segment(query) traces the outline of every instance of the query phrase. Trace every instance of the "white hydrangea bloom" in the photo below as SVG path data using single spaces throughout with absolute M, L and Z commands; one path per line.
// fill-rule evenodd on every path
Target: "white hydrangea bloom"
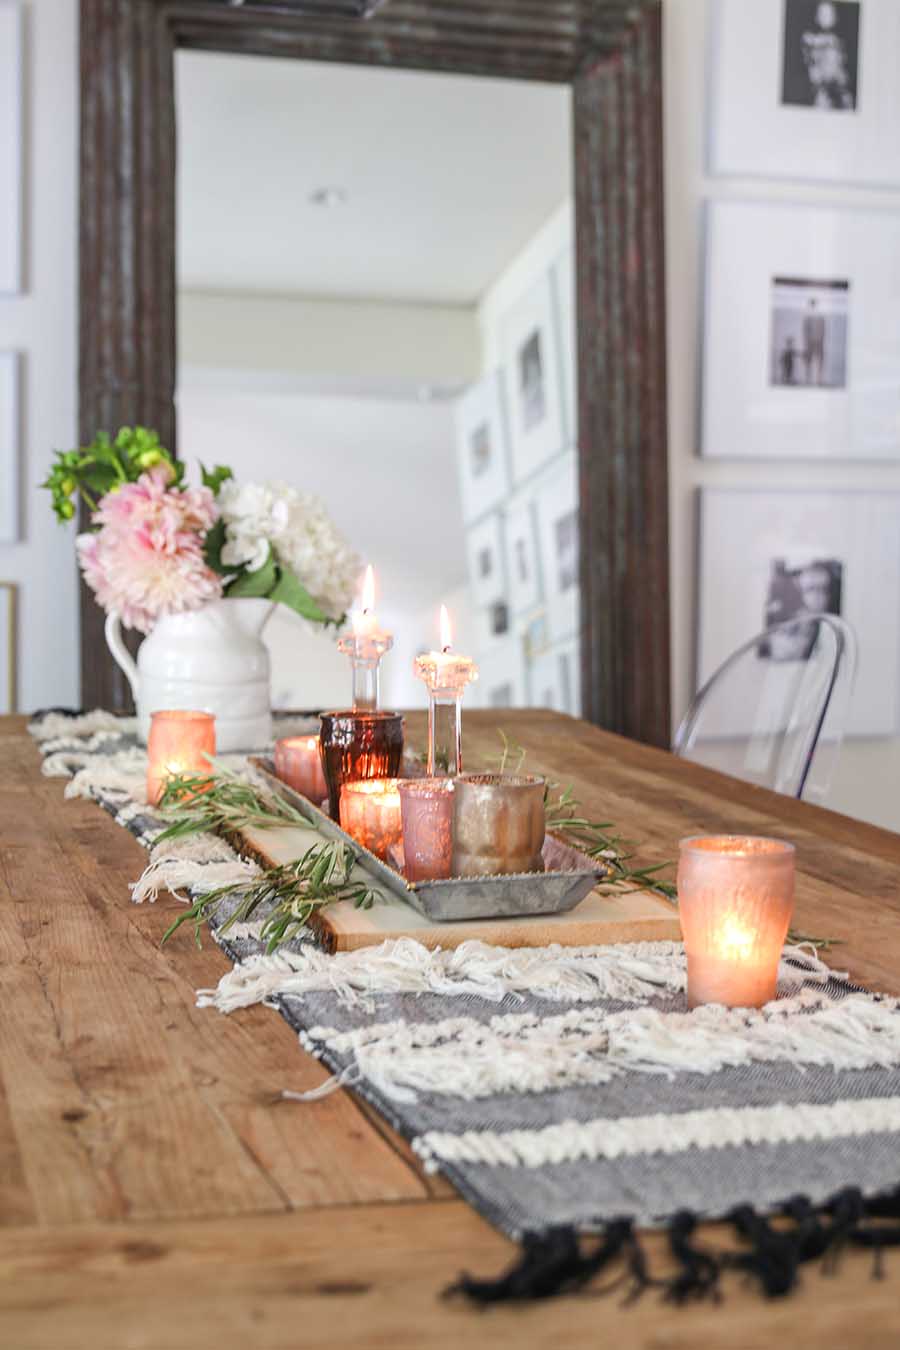
M 218 497 L 218 505 L 225 524 L 226 542 L 222 550 L 222 561 L 227 567 L 246 565 L 249 571 L 258 570 L 267 561 L 270 545 L 277 560 L 292 571 L 329 618 L 338 619 L 349 609 L 361 566 L 360 560 L 332 521 L 320 499 L 283 483 L 238 483 L 229 479 L 223 484 Z

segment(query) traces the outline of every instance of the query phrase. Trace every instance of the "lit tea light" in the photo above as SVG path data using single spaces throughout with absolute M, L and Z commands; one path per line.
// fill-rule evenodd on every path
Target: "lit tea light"
M 278 778 L 319 806 L 328 793 L 321 761 L 319 734 L 283 738 L 276 742 L 274 752 L 275 772 Z
M 158 804 L 170 778 L 178 776 L 208 776 L 211 771 L 210 757 L 215 755 L 216 747 L 214 714 L 190 710 L 161 710 L 152 713 L 148 742 L 147 798 L 151 805 Z
M 380 662 L 393 645 L 393 635 L 379 628 L 375 605 L 375 581 L 373 569 L 370 564 L 366 569 L 362 588 L 361 607 L 352 614 L 353 634 L 342 637 L 338 642 L 338 649 L 350 658 L 352 674 L 352 708 L 373 711 L 379 707 Z
M 428 745 L 427 772 L 432 777 L 445 773 L 453 778 L 462 771 L 461 728 L 461 703 L 466 686 L 478 679 L 478 668 L 470 658 L 455 654 L 452 649 L 452 632 L 447 607 L 442 605 L 440 611 L 440 650 L 417 656 L 414 662 L 414 674 L 425 683 L 429 696 Z
M 400 846 L 402 838 L 401 799 L 396 778 L 380 780 L 373 779 L 344 783 L 341 788 L 339 821 L 342 829 L 383 860 L 387 861 L 391 846 Z
M 687 959 L 687 993 L 689 1007 L 714 1002 L 729 1007 L 759 1007 L 775 998 L 779 962 L 793 911 L 794 889 L 794 846 L 774 839 L 746 836 L 712 836 L 687 839 L 681 842 L 678 875 L 678 908 Z
M 450 878 L 451 872 L 453 829 L 453 799 L 454 779 L 432 777 L 404 780 L 399 783 L 403 842 L 402 867 L 407 880 L 412 882 Z

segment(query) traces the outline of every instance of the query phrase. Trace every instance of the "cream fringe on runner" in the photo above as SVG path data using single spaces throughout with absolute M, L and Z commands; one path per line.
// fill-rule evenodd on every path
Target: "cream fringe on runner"
M 223 976 L 216 988 L 197 991 L 198 1007 L 214 1006 L 224 1014 L 281 995 L 302 996 L 313 991 L 333 991 L 347 1007 L 358 1003 L 373 1009 L 375 994 L 420 993 L 476 996 L 499 1003 L 505 996 L 529 994 L 551 1000 L 576 1002 L 604 998 L 637 1003 L 658 993 L 683 990 L 685 983 L 685 958 L 681 944 L 666 942 L 578 948 L 555 945 L 534 949 L 507 949 L 469 940 L 453 950 L 429 950 L 411 938 L 388 940 L 379 946 L 329 955 L 311 946 L 278 952 L 270 956 L 252 956 Z M 803 971 L 782 963 L 782 976 L 788 987 L 829 978 L 830 969 L 806 952 L 791 947 L 785 951 L 803 962 Z

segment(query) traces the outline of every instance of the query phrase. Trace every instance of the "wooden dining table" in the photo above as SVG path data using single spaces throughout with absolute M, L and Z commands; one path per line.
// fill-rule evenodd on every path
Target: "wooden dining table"
M 21 717 L 0 720 L 0 1346 L 7 1350 L 162 1350 L 169 1347 L 267 1350 L 271 1347 L 653 1347 L 668 1350 L 815 1345 L 857 1350 L 900 1345 L 900 1252 L 886 1257 L 884 1278 L 872 1278 L 872 1256 L 848 1250 L 832 1274 L 810 1265 L 792 1297 L 768 1302 L 735 1275 L 725 1277 L 722 1301 L 674 1307 L 651 1291 L 632 1304 L 598 1288 L 540 1303 L 479 1310 L 442 1292 L 461 1270 L 495 1274 L 514 1256 L 514 1245 L 488 1225 L 441 1177 L 426 1174 L 402 1139 L 348 1090 L 306 1104 L 282 1100 L 282 1089 L 312 1089 L 327 1076 L 278 1014 L 259 1005 L 225 1016 L 195 1006 L 195 990 L 215 985 L 229 963 L 211 939 L 198 950 L 187 928 L 162 949 L 159 939 L 179 907 L 174 897 L 135 906 L 128 889 L 147 861 L 141 846 L 92 801 L 63 799 L 64 781 L 42 777 L 39 754 Z M 613 822 L 647 865 L 674 859 L 680 837 L 700 832 L 753 832 L 788 837 L 797 847 L 796 928 L 837 941 L 827 959 L 871 988 L 900 994 L 900 836 L 732 779 L 553 712 L 504 710 L 466 714 L 464 751 L 473 766 L 498 751 L 498 727 L 527 750 L 527 768 L 574 788 L 591 818 Z M 664 1233 L 645 1238 L 654 1269 L 670 1270 Z M 424 741 L 424 715 L 408 714 L 408 740 Z M 725 1230 L 708 1224 L 701 1236 L 715 1246 Z

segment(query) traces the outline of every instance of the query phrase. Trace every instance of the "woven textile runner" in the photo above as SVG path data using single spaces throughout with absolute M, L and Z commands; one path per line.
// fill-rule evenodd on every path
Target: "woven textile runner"
M 252 924 L 230 930 L 220 944 L 235 964 L 215 990 L 198 991 L 198 1003 L 228 1012 L 261 1000 L 276 1008 L 335 1076 L 324 1090 L 346 1084 L 366 1099 L 491 1223 L 524 1243 L 523 1261 L 499 1280 L 463 1282 L 468 1293 L 485 1300 L 548 1294 L 575 1286 L 615 1259 L 624 1259 L 637 1287 L 650 1282 L 633 1227 L 667 1225 L 681 1271 L 665 1288 L 676 1299 L 712 1291 L 724 1264 L 755 1272 L 768 1294 L 790 1289 L 799 1264 L 848 1239 L 876 1247 L 900 1242 L 900 1231 L 881 1220 L 900 1215 L 900 1017 L 897 1000 L 863 993 L 804 950 L 785 949 L 776 1001 L 758 1012 L 686 1007 L 684 953 L 678 943 L 514 951 L 467 943 L 453 951 L 430 952 L 409 939 L 329 957 L 306 939 L 267 958 Z M 205 835 L 152 848 L 162 823 L 146 805 L 143 784 L 146 760 L 130 724 L 101 713 L 74 720 L 52 713 L 34 725 L 47 773 L 70 776 L 66 794 L 93 797 L 152 851 L 150 866 L 132 891 L 134 900 L 154 899 L 157 889 L 178 885 L 193 895 L 255 872 L 222 840 Z M 714 1256 L 693 1247 L 689 1236 L 698 1217 L 729 1217 L 743 1241 L 735 1255 Z M 794 1223 L 786 1234 L 773 1228 L 765 1216 L 786 1206 Z

